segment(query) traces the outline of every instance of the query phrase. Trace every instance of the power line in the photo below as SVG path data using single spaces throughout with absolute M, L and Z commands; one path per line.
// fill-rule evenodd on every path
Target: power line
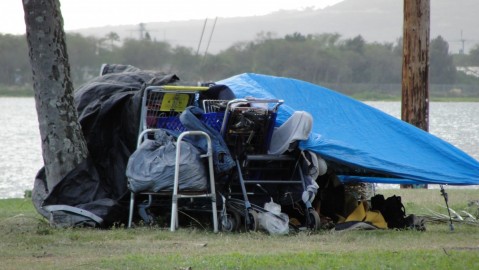
M 205 59 L 209 48 L 215 28 L 216 23 L 217 21 L 217 17 L 216 17 L 211 31 L 210 34 L 209 41 L 208 39 L 207 47 L 206 47 L 203 59 L 203 63 Z
M 206 25 L 208 19 L 206 18 L 204 23 L 200 38 L 197 49 L 196 54 L 196 56 L 198 56 L 200 47 L 202 42 L 203 36 L 205 31 Z

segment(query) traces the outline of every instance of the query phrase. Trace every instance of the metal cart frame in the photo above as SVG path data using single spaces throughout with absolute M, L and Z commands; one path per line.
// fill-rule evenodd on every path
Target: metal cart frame
M 161 128 L 165 128 L 174 131 L 181 132 L 177 140 L 177 144 L 175 162 L 175 170 L 173 182 L 173 190 L 154 192 L 145 191 L 136 193 L 131 190 L 130 199 L 130 204 L 128 222 L 128 228 L 131 228 L 135 206 L 135 196 L 140 194 L 149 196 L 147 206 L 151 205 L 154 196 L 171 196 L 172 200 L 171 207 L 170 231 L 175 231 L 178 227 L 178 199 L 210 198 L 211 202 L 211 209 L 213 221 L 213 229 L 215 233 L 218 232 L 218 223 L 216 199 L 215 183 L 212 158 L 213 154 L 210 135 L 202 131 L 186 131 L 179 121 L 179 113 L 189 106 L 194 104 L 197 92 L 209 89 L 206 87 L 168 86 L 155 86 L 146 88 L 142 98 L 140 129 L 137 144 L 137 148 L 143 141 L 143 140 Z M 208 159 L 208 166 L 209 190 L 195 191 L 195 192 L 179 190 L 179 178 L 180 172 L 179 168 L 180 146 L 186 136 L 203 136 L 207 142 L 207 151 L 199 157 Z
M 226 107 L 221 132 L 230 148 L 236 161 L 236 166 L 239 184 L 241 189 L 241 194 L 244 201 L 244 214 L 246 228 L 253 231 L 259 228 L 258 216 L 257 212 L 250 202 L 249 196 L 255 196 L 255 193 L 247 190 L 247 186 L 275 185 L 299 185 L 306 191 L 306 184 L 299 163 L 300 154 L 296 156 L 290 155 L 273 155 L 267 154 L 276 116 L 277 110 L 284 100 L 272 99 L 260 99 L 248 98 L 246 99 L 238 99 L 229 101 Z M 281 167 L 285 163 L 290 163 L 290 169 L 294 173 L 287 178 L 282 177 L 277 179 L 265 178 L 262 177 L 268 169 L 261 165 L 265 162 Z M 264 126 L 259 128 L 259 132 L 256 131 L 241 130 L 241 117 L 248 112 L 258 113 L 260 121 L 264 121 Z M 306 202 L 305 206 L 307 210 L 306 221 L 306 226 L 311 229 L 315 230 L 319 228 L 319 215 L 313 208 L 310 202 Z M 242 107 L 237 105 L 244 103 L 251 105 L 248 107 Z M 256 163 L 260 165 L 251 165 Z

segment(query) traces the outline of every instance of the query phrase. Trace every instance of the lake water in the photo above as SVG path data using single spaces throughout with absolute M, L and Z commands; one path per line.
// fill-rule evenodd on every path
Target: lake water
M 37 117 L 33 98 L 12 98 L 0 97 L 0 152 L 0 198 L 14 198 L 23 197 L 24 191 L 32 189 L 35 176 L 38 170 L 42 167 L 41 144 L 39 133 Z M 479 161 L 479 103 L 447 103 L 430 103 L 430 132 L 454 145 Z M 401 102 L 368 102 L 366 103 L 381 110 L 395 117 L 400 118 Z

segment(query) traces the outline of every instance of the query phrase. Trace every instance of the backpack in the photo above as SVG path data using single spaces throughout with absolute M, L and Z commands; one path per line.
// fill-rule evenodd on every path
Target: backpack
M 371 210 L 379 210 L 388 224 L 388 228 L 397 228 L 402 229 L 408 227 L 408 222 L 406 218 L 406 213 L 405 208 L 401 201 L 401 197 L 394 195 L 385 199 L 383 195 L 379 194 L 371 198 Z

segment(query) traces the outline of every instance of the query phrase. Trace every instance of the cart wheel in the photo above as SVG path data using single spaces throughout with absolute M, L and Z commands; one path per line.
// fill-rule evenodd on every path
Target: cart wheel
M 241 221 L 240 214 L 235 211 L 227 211 L 226 215 L 222 215 L 221 220 L 221 231 L 228 232 L 234 232 L 239 230 L 239 228 Z
M 308 215 L 309 223 L 307 227 L 312 230 L 314 231 L 319 230 L 320 226 L 320 219 L 319 215 L 314 209 L 310 208 L 309 210 L 308 208 Z
M 259 227 L 259 221 L 258 214 L 255 210 L 251 209 L 248 210 L 248 215 L 250 223 L 248 224 L 246 224 L 246 229 L 249 231 L 258 231 Z

